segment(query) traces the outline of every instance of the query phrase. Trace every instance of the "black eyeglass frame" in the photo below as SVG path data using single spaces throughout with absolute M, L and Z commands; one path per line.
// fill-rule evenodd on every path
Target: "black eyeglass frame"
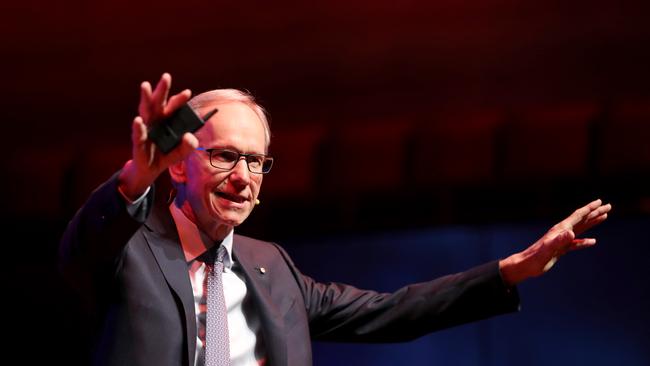
M 207 149 L 199 146 L 196 150 L 203 151 L 207 152 L 209 156 L 209 161 L 211 166 L 217 169 L 228 171 L 232 170 L 238 163 L 243 157 L 249 171 L 254 174 L 266 174 L 270 172 L 273 165 L 274 160 L 271 156 L 263 154 L 251 154 L 241 153 L 237 151 L 229 149 L 221 148 L 211 148 Z M 213 162 L 213 151 L 223 152 L 227 152 L 238 155 L 236 159 L 231 162 L 232 166 L 228 168 L 217 166 Z M 261 166 L 261 171 L 255 171 L 251 170 L 249 158 L 258 158 L 263 158 Z M 266 162 L 269 162 L 267 168 L 265 169 Z

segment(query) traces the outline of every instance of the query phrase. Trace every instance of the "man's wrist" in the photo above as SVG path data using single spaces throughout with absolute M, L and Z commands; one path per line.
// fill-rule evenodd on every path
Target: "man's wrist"
M 121 187 L 118 185 L 117 189 L 120 194 L 127 203 L 130 206 L 137 205 L 145 199 L 151 188 L 151 186 L 147 187 L 143 193 L 140 196 L 133 199 L 124 193 Z
M 147 193 L 149 188 L 153 183 L 155 179 L 150 179 L 147 175 L 137 171 L 137 169 L 133 161 L 129 160 L 124 166 L 118 177 L 118 190 L 123 197 L 130 203 L 137 200 Z
M 516 285 L 525 280 L 525 274 L 520 271 L 517 264 L 519 261 L 518 254 L 514 254 L 499 261 L 499 270 L 502 278 L 505 284 L 510 287 Z

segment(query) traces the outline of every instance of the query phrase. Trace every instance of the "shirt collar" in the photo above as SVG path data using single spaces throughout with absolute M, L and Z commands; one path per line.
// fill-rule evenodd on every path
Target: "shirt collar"
M 172 201 L 169 207 L 170 211 L 175 223 L 186 261 L 189 263 L 193 261 L 216 244 L 191 221 L 185 215 Z M 234 230 L 230 231 L 221 243 L 226 249 L 226 254 L 224 257 L 224 267 L 228 269 L 232 268 L 233 263 L 232 250 Z

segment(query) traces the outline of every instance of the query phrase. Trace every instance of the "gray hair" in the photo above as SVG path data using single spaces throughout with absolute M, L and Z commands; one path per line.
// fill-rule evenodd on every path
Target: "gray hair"
M 235 89 L 217 89 L 198 94 L 188 101 L 188 103 L 193 109 L 197 110 L 209 104 L 218 103 L 237 102 L 245 104 L 254 111 L 262 123 L 265 131 L 265 144 L 267 151 L 270 144 L 271 136 L 270 128 L 266 112 L 262 106 L 257 103 L 252 95 L 246 92 Z

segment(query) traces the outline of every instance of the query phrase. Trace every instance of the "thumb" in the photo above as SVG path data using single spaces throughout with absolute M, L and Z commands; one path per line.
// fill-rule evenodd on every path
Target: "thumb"
M 134 118 L 132 125 L 132 142 L 134 146 L 139 145 L 143 143 L 147 140 L 147 128 L 144 123 L 142 117 L 138 116 Z
M 542 273 L 548 272 L 554 265 L 557 261 L 558 257 L 567 251 L 570 247 L 573 241 L 575 234 L 570 230 L 563 230 L 550 240 L 548 248 L 550 255 L 550 257 L 542 269 Z
M 194 150 L 195 149 L 199 146 L 199 142 L 197 138 L 194 134 L 188 132 L 183 135 L 182 142 L 184 148 L 190 151 Z
M 567 230 L 562 233 L 563 237 L 563 240 L 572 241 L 573 241 L 575 237 L 575 233 L 571 230 Z
M 558 243 L 562 243 L 571 242 L 575 237 L 575 235 L 572 230 L 562 230 L 553 237 L 551 238 L 551 242 Z
M 166 161 L 172 164 L 185 158 L 197 148 L 199 144 L 197 138 L 191 133 L 188 132 L 183 135 L 180 145 L 175 148 L 165 157 Z
M 557 249 L 560 249 L 564 251 L 568 250 L 569 248 L 572 244 L 575 237 L 574 231 L 570 230 L 566 230 L 559 234 L 557 238 L 559 248 Z
M 549 251 L 554 254 L 559 252 L 562 253 L 566 252 L 572 244 L 575 237 L 573 231 L 569 230 L 563 230 L 555 235 L 554 237 L 549 238 L 547 242 L 546 241 L 546 246 Z

